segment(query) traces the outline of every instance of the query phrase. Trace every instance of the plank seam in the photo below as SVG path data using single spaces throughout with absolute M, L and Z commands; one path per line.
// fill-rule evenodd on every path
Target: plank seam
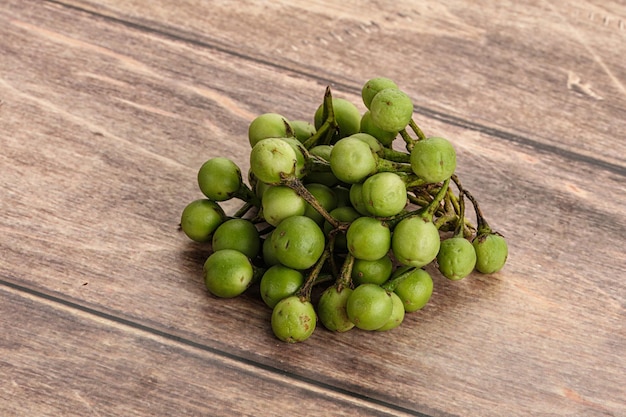
M 137 30 L 141 32 L 155 34 L 168 39 L 181 42 L 206 49 L 210 49 L 236 57 L 240 59 L 298 75 L 326 85 L 333 85 L 347 92 L 360 95 L 360 88 L 347 80 L 338 82 L 302 69 L 279 64 L 269 60 L 235 51 L 227 45 L 221 45 L 215 41 L 199 40 L 192 37 L 173 33 L 169 28 L 154 24 L 153 26 L 127 20 L 56 0 L 46 0 L 47 3 L 73 10 L 107 21 Z M 417 105 L 413 107 L 416 113 L 439 121 L 449 125 L 481 133 L 544 154 L 555 155 L 563 159 L 585 164 L 595 169 L 600 169 L 617 175 L 621 177 L 626 177 L 626 166 L 621 165 L 546 143 L 538 141 L 526 136 L 472 121 L 426 107 Z
M 433 417 L 427 414 L 378 399 L 327 383 L 250 359 L 183 337 L 113 314 L 109 313 L 72 301 L 0 278 L 0 285 L 25 294 L 72 309 L 121 325 L 189 347 L 205 352 L 277 375 L 292 379 L 312 386 L 354 399 L 359 401 L 416 417 Z

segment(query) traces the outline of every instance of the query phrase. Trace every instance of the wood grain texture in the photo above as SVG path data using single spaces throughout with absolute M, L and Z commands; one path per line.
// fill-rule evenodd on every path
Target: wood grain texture
M 230 358 L 222 353 L 176 343 L 166 337 L 137 329 L 96 313 L 34 294 L 5 287 L 0 290 L 0 294 L 4 302 L 0 304 L 2 339 L 0 347 L 3 359 L 0 364 L 3 377 L 0 383 L 0 412 L 7 416 L 37 415 L 92 416 L 119 415 L 124 416 L 171 415 L 197 416 L 206 415 L 235 416 L 253 416 L 266 415 L 270 409 L 281 415 L 294 415 L 306 410 L 307 416 L 397 415 L 398 411 L 371 404 L 367 407 L 357 404 L 353 398 Z
M 129 375 L 135 367 L 148 374 L 155 347 L 134 353 L 143 337 L 170 351 L 176 364 L 158 372 L 169 381 L 158 385 L 154 408 L 169 402 L 168 387 L 176 381 L 195 381 L 177 368 L 197 367 L 223 380 L 225 400 L 235 403 L 241 393 L 227 394 L 236 382 L 253 387 L 266 378 L 278 381 L 287 408 L 310 391 L 326 403 L 334 399 L 331 388 L 352 407 L 411 414 L 480 416 L 525 415 L 624 416 L 626 293 L 624 152 L 624 98 L 617 85 L 626 79 L 618 63 L 625 50 L 619 18 L 626 12 L 619 4 L 524 2 L 473 9 L 467 2 L 448 2 L 445 6 L 401 7 L 381 13 L 371 3 L 356 9 L 350 2 L 252 3 L 235 10 L 232 3 L 156 2 L 148 11 L 132 2 L 38 2 L 9 0 L 0 9 L 0 97 L 2 198 L 0 202 L 0 275 L 4 293 L 0 300 L 2 325 L 16 349 L 6 349 L 4 364 L 25 366 L 18 380 L 26 387 L 41 386 L 40 374 L 63 371 L 71 387 L 94 374 L 105 381 L 98 404 L 110 415 L 126 415 L 107 401 L 120 401 L 141 412 L 139 379 L 117 388 L 117 373 Z M 253 292 L 235 300 L 217 300 L 205 294 L 200 275 L 207 248 L 191 243 L 175 229 L 183 206 L 199 195 L 194 181 L 197 168 L 210 156 L 229 155 L 247 171 L 246 124 L 258 113 L 277 110 L 292 118 L 310 118 L 331 78 L 337 95 L 358 102 L 358 86 L 367 76 L 388 72 L 420 99 L 416 117 L 427 132 L 451 137 L 459 152 L 459 175 L 480 200 L 491 224 L 507 236 L 512 254 L 506 269 L 492 277 L 475 276 L 455 284 L 435 275 L 435 295 L 426 309 L 409 317 L 404 325 L 387 334 L 352 333 L 336 336 L 320 329 L 306 344 L 291 346 L 276 342 L 269 328 L 269 312 Z M 93 355 L 77 341 L 80 330 L 97 342 L 113 332 L 124 341 L 109 348 L 122 363 L 107 362 L 116 372 L 105 372 L 93 366 L 71 377 Z M 62 342 L 66 333 L 79 358 L 71 362 L 62 351 L 50 366 L 41 357 L 27 361 L 25 352 L 48 349 Z M 47 390 L 32 410 L 44 412 L 78 402 L 70 391 Z M 30 392 L 9 384 L 0 386 L 7 410 L 19 414 Z M 236 412 L 261 415 L 271 404 L 263 394 Z M 177 405 L 202 415 L 220 410 L 175 396 Z M 21 328 L 32 322 L 43 336 L 36 345 Z M 402 66 L 400 61 L 426 55 L 423 66 Z M 450 62 L 456 58 L 465 63 L 463 77 Z M 580 49 L 581 38 L 603 63 Z M 419 35 L 414 52 L 401 47 Z M 48 331 L 45 316 L 62 319 Z M 136 327 L 120 329 L 116 321 L 126 321 Z M 154 333 L 170 336 L 154 342 Z M 597 16 L 610 16 L 604 25 Z M 102 321 L 97 314 L 116 318 Z
M 141 1 L 122 2 L 111 0 L 97 3 L 71 0 L 72 5 L 109 16 L 229 51 L 355 90 L 368 78 L 383 74 L 395 79 L 415 98 L 420 112 L 449 120 L 506 132 L 503 138 L 535 147 L 549 146 L 549 151 L 601 161 L 619 170 L 626 154 L 623 141 L 614 141 L 624 130 L 626 100 L 625 74 L 622 53 L 625 35 L 623 6 L 616 2 L 560 2 L 548 1 L 502 2 L 492 7 L 479 7 L 464 1 L 448 1 L 438 4 L 401 1 L 392 3 L 347 1 L 281 2 L 228 1 L 168 7 L 168 0 L 156 2 L 159 6 L 147 9 Z

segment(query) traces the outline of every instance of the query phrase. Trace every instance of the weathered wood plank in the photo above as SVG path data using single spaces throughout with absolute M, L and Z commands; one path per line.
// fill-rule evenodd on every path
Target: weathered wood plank
M 372 335 L 359 332 L 338 336 L 320 330 L 305 345 L 287 346 L 274 340 L 268 325 L 269 312 L 252 293 L 238 300 L 217 300 L 207 296 L 201 285 L 200 270 L 206 251 L 175 231 L 181 208 L 199 195 L 194 185 L 195 169 L 209 156 L 228 155 L 247 168 L 246 122 L 259 112 L 285 109 L 294 119 L 311 115 L 324 89 L 319 81 L 259 62 L 124 24 L 119 25 L 65 8 L 42 8 L 39 3 L 10 2 L 0 10 L 2 49 L 0 88 L 3 194 L 0 223 L 0 278 L 106 313 L 266 366 L 388 404 L 436 415 L 512 415 L 516 414 L 583 415 L 621 415 L 625 408 L 620 390 L 624 385 L 624 273 L 624 188 L 620 177 L 609 170 L 597 171 L 557 154 L 544 154 L 428 117 L 421 118 L 426 129 L 452 138 L 459 149 L 460 173 L 466 185 L 478 195 L 492 223 L 510 239 L 511 257 L 508 267 L 492 279 L 479 276 L 454 284 L 437 277 L 433 303 L 393 332 Z M 355 92 L 340 89 L 338 93 L 356 100 Z
M 0 414 L 8 416 L 58 415 L 69 416 L 145 416 L 149 415 L 222 416 L 259 416 L 268 414 L 291 415 L 302 413 L 319 416 L 338 415 L 404 415 L 401 410 L 386 408 L 378 404 L 359 401 L 302 380 L 295 379 L 232 358 L 222 353 L 187 345 L 147 331 L 134 328 L 105 316 L 13 288 L 1 287 L 0 292 L 0 328 L 3 336 L 0 342 L 0 370 L 3 376 L 0 382 Z
M 143 2 L 109 0 L 95 3 L 78 0 L 70 0 L 64 3 L 127 22 L 137 23 L 148 29 L 202 43 L 335 83 L 354 92 L 370 77 L 383 75 L 392 77 L 415 98 L 419 112 L 498 133 L 502 139 L 541 149 L 543 145 L 576 159 L 590 160 L 623 174 L 625 142 L 618 140 L 626 127 L 626 72 L 624 65 L 626 8 L 621 3 L 580 0 L 574 2 L 548 1 L 503 2 L 479 7 L 463 0 L 417 4 L 408 0 L 393 2 L 320 1 L 259 3 L 254 1 L 230 1 L 204 3 L 157 1 L 148 9 Z

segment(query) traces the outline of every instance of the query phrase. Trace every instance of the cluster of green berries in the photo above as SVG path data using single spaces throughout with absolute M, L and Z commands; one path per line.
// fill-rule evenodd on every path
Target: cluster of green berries
M 287 342 L 300 342 L 310 337 L 318 322 L 331 331 L 344 332 L 354 328 L 379 331 L 391 330 L 401 324 L 406 313 L 417 311 L 427 304 L 433 292 L 433 278 L 424 268 L 432 262 L 447 279 L 460 280 L 475 271 L 486 274 L 494 273 L 504 266 L 508 253 L 506 240 L 488 225 L 475 198 L 461 184 L 455 172 L 457 161 L 454 146 L 446 138 L 425 136 L 413 119 L 413 101 L 391 79 L 380 77 L 367 81 L 362 90 L 362 100 L 367 109 L 363 115 L 351 101 L 333 97 L 329 87 L 311 121 L 289 120 L 278 113 L 265 113 L 256 118 L 249 124 L 250 168 L 246 183 L 238 166 L 230 159 L 218 157 L 207 160 L 198 171 L 197 182 L 205 197 L 189 203 L 182 212 L 181 228 L 192 241 L 211 243 L 210 253 L 203 267 L 205 284 L 211 294 L 224 298 L 236 297 L 257 283 L 264 303 L 272 309 L 271 326 L 276 337 Z M 227 215 L 218 203 L 234 198 L 244 201 L 241 207 L 234 215 Z M 471 201 L 478 221 L 475 227 L 465 215 L 465 198 Z M 402 140 L 401 150 L 394 149 L 397 140 Z M 319 289 L 314 301 L 313 288 Z

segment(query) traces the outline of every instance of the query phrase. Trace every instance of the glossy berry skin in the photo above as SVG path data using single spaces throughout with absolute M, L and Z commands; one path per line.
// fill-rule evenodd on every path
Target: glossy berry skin
M 263 275 L 260 282 L 260 291 L 262 299 L 266 305 L 272 308 L 281 300 L 295 294 L 304 283 L 304 275 L 299 271 L 280 265 L 273 265 Z
M 305 213 L 307 204 L 305 200 L 301 197 L 292 189 L 286 186 L 277 185 L 266 189 L 262 198 L 262 207 L 264 219 L 271 225 L 276 226 L 286 218 L 297 215 L 301 216 Z
M 366 283 L 371 283 L 381 285 L 389 279 L 393 269 L 393 262 L 389 256 L 387 254 L 378 260 L 370 261 L 359 259 L 355 259 L 352 271 L 352 280 L 355 285 L 358 285 Z
M 273 310 L 271 318 L 271 326 L 275 335 L 279 340 L 291 343 L 303 342 L 309 338 L 313 333 L 316 327 L 317 316 L 313 305 L 308 301 L 302 301 L 299 297 L 294 295 L 283 299 L 276 304 Z
M 374 123 L 381 129 L 388 132 L 397 132 L 405 128 L 409 123 L 413 114 L 413 103 L 409 96 L 405 93 L 395 88 L 389 88 L 379 91 L 373 98 L 370 105 L 371 116 Z
M 503 236 L 495 233 L 487 233 L 483 234 L 479 234 L 473 241 L 473 246 L 476 252 L 476 256 L 477 260 L 475 269 L 482 273 L 487 274 L 498 272 L 505 265 L 508 255 L 508 246 L 506 241 Z
M 337 142 L 332 149 L 330 157 L 330 166 L 332 171 L 339 180 L 349 184 L 362 182 L 368 176 L 377 172 L 377 161 L 375 155 L 368 144 L 356 138 L 346 137 Z
M 360 217 L 353 221 L 350 225 L 346 234 L 346 238 L 349 252 L 356 258 L 366 260 L 373 261 L 381 258 L 387 254 L 390 248 L 391 238 L 391 233 L 388 227 L 380 220 L 370 217 Z
M 224 222 L 226 216 L 222 208 L 216 202 L 206 199 L 199 199 L 188 204 L 184 209 L 181 215 L 181 227 L 184 233 L 192 240 L 199 242 L 206 242 L 211 240 L 212 235 L 219 225 Z
M 363 284 L 356 287 L 348 298 L 346 305 L 346 311 L 349 318 L 357 328 L 364 330 L 375 330 L 385 325 L 391 316 L 393 309 L 393 302 L 389 293 L 378 285 L 372 284 Z
M 451 177 L 456 168 L 456 152 L 453 146 L 447 139 L 438 137 L 431 137 L 416 142 L 411 152 L 410 160 L 413 172 L 428 183 L 436 183 L 441 182 Z
M 255 258 L 258 254 L 261 247 L 261 243 L 258 231 L 252 222 L 246 219 L 235 218 L 226 221 L 219 226 L 214 232 L 212 240 L 212 247 L 213 251 L 218 251 L 224 249 L 233 249 L 243 253 L 249 258 Z
M 350 136 L 351 138 L 355 138 L 367 143 L 373 153 L 377 153 L 383 150 L 383 146 L 381 142 L 375 137 L 366 133 L 360 132 Z
M 381 327 L 375 330 L 378 331 L 386 331 L 391 330 L 399 326 L 403 322 L 405 315 L 405 310 L 404 305 L 402 301 L 398 295 L 391 291 L 390 295 L 392 300 L 392 312 L 389 318 L 385 324 Z
M 266 235 L 261 247 L 263 261 L 266 266 L 271 266 L 276 265 L 281 263 L 276 256 L 275 250 L 273 245 L 271 241 L 272 231 Z
M 282 138 L 291 136 L 294 132 L 289 122 L 286 118 L 279 114 L 275 113 L 266 113 L 258 116 L 249 124 L 248 131 L 248 137 L 251 147 L 253 147 L 261 140 L 269 138 Z
M 232 160 L 222 157 L 217 157 L 207 160 L 201 167 L 198 172 L 197 177 L 199 188 L 206 197 L 214 201 L 224 201 L 230 199 L 239 190 L 242 185 L 242 178 L 240 169 Z
M 347 301 L 353 290 L 348 287 L 343 287 L 340 292 L 336 286 L 330 286 L 321 294 L 317 308 L 318 316 L 321 322 L 328 330 L 338 332 L 345 332 L 352 329 L 354 325 L 347 315 L 346 308 Z
M 299 155 L 292 145 L 283 139 L 275 138 L 269 138 L 260 141 L 253 147 L 250 156 L 250 168 L 252 172 L 258 180 L 268 184 L 278 184 L 281 180 L 281 174 L 301 177 L 303 167 L 301 161 L 303 158 L 301 154 Z
M 292 216 L 282 221 L 272 233 L 271 240 L 276 258 L 284 265 L 291 268 L 299 270 L 307 269 L 313 266 L 323 252 L 325 244 L 325 237 L 321 229 L 315 221 L 305 216 Z
M 214 295 L 221 298 L 233 298 L 243 293 L 248 287 L 252 280 L 254 271 L 252 266 L 246 255 L 238 251 L 230 249 L 225 249 L 213 253 L 207 259 L 203 267 L 205 285 L 209 291 Z
M 431 297 L 433 292 L 433 282 L 432 278 L 428 272 L 421 268 L 417 268 L 410 271 L 395 287 L 394 291 L 402 301 L 406 312 L 413 312 L 423 308 L 427 304 Z
M 438 230 L 432 221 L 417 216 L 404 219 L 396 225 L 393 233 L 392 242 L 392 250 L 396 258 L 401 264 L 418 268 L 426 265 L 435 259 L 440 247 L 440 238 Z
M 360 214 L 364 216 L 369 216 L 370 214 L 365 202 L 363 192 L 362 193 L 363 187 L 363 183 L 355 183 L 350 186 L 349 195 L 350 203 L 353 208 Z
M 376 125 L 373 121 L 371 115 L 371 113 L 368 109 L 363 115 L 361 119 L 360 132 L 366 133 L 376 138 L 383 146 L 390 147 L 394 140 L 398 134 L 398 132 L 389 132 L 385 131 Z
M 301 142 L 304 142 L 317 132 L 313 124 L 303 120 L 295 120 L 290 122 L 290 124 L 293 129 L 295 137 Z
M 362 191 L 362 198 L 368 212 L 372 215 L 378 217 L 390 217 L 400 213 L 406 205 L 407 201 L 407 192 L 405 183 L 398 175 L 392 172 L 380 172 L 367 178 L 363 184 Z
M 471 242 L 460 236 L 445 239 L 441 242 L 440 249 L 437 258 L 438 269 L 445 277 L 451 280 L 459 280 L 464 278 L 470 274 L 474 269 L 477 257 L 475 250 Z
M 368 109 L 370 108 L 373 98 L 381 91 L 385 89 L 392 88 L 398 89 L 397 84 L 392 80 L 386 77 L 377 77 L 370 79 L 363 85 L 361 93 L 362 98 L 363 102 Z

